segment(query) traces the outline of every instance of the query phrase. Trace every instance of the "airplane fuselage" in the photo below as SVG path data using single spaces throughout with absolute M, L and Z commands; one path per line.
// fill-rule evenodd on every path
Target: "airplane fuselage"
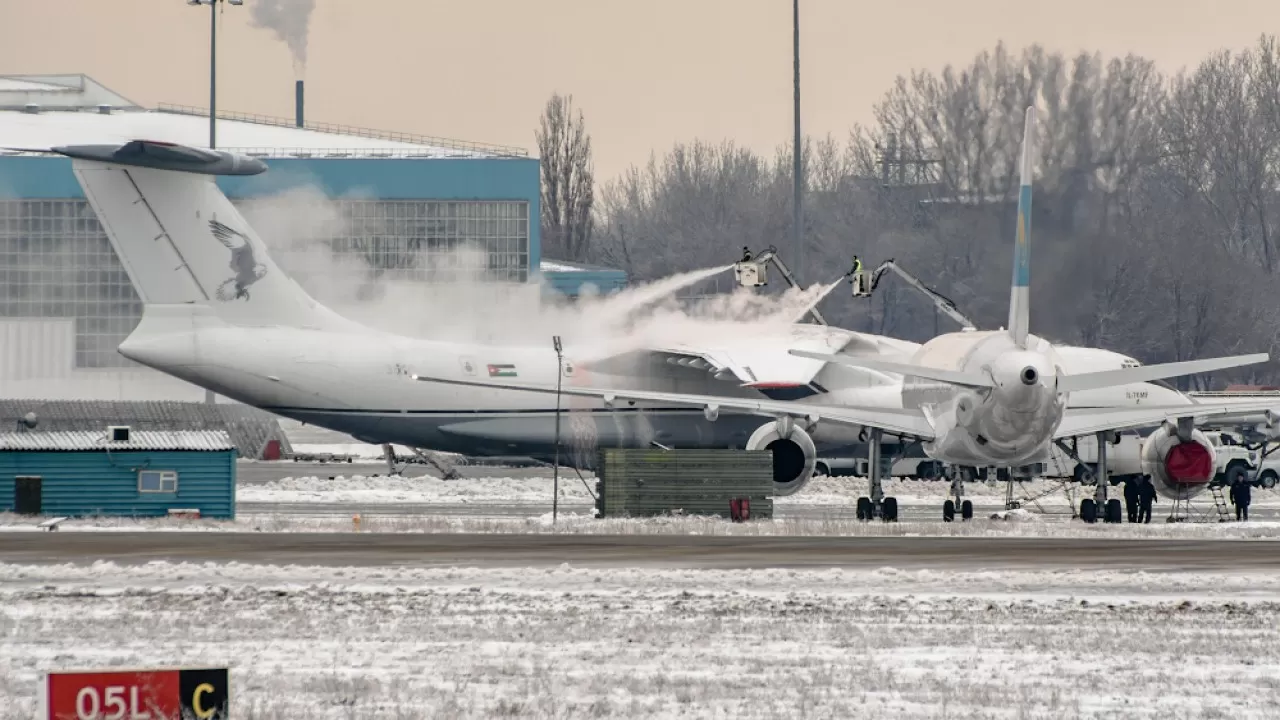
M 148 308 L 142 324 L 119 348 L 125 356 L 219 394 L 295 420 L 343 432 L 367 442 L 386 442 L 473 455 L 548 455 L 554 451 L 555 396 L 496 388 L 467 388 L 441 383 L 414 382 L 414 374 L 466 380 L 494 380 L 554 384 L 559 373 L 563 385 L 708 394 L 726 397 L 762 397 L 756 390 L 716 379 L 704 371 L 661 363 L 660 367 L 634 366 L 604 374 L 575 364 L 567 353 L 562 371 L 552 348 L 474 345 L 416 339 L 368 329 L 345 332 L 288 327 L 230 327 L 209 313 L 175 324 L 164 319 L 164 308 Z M 608 406 L 602 399 L 563 396 L 562 445 L 589 453 L 598 447 L 649 447 L 652 443 L 685 447 L 742 447 L 753 432 L 770 419 L 745 413 L 724 412 L 711 421 L 700 407 L 624 401 Z M 897 386 L 864 379 L 860 385 L 846 377 L 842 388 L 813 398 L 813 404 L 874 403 L 897 405 Z M 858 428 L 831 426 L 814 433 L 815 441 L 827 450 L 857 443 Z
M 348 332 L 286 327 L 227 326 L 211 314 L 179 309 L 179 321 L 166 320 L 164 307 L 148 308 L 142 324 L 119 348 L 125 356 L 230 398 L 300 421 L 343 432 L 368 442 L 386 442 L 473 455 L 548 455 L 554 451 L 555 395 L 412 381 L 415 374 L 462 379 L 501 379 L 546 385 L 560 374 L 563 385 L 758 398 L 758 391 L 715 379 L 704 372 L 663 363 L 659 369 L 637 366 L 604 375 L 566 359 L 562 372 L 551 348 L 484 346 L 415 339 L 357 327 Z M 724 412 L 712 421 L 699 407 L 618 401 L 611 407 L 599 398 L 563 396 L 562 446 L 589 456 L 597 447 L 644 447 L 653 443 L 684 447 L 743 447 L 753 431 L 770 419 L 751 414 Z M 969 425 L 946 432 L 925 451 L 940 460 L 978 466 L 1001 465 L 1020 460 L 1042 431 L 1041 425 L 1030 426 L 986 397 Z M 940 394 L 937 384 L 896 378 L 830 364 L 815 379 L 829 391 L 800 400 L 816 407 L 850 405 L 888 407 L 955 406 L 961 393 Z M 966 333 L 957 344 L 945 336 L 920 347 L 915 356 L 938 367 L 979 368 L 1003 348 L 988 333 Z M 812 433 L 819 448 L 826 453 L 859 446 L 858 427 L 822 424 Z M 1104 404 L 1138 404 L 1163 390 L 1143 383 L 1141 391 L 1119 388 L 1093 400 Z M 1073 349 L 1067 365 L 1119 367 L 1124 357 L 1102 351 Z M 947 365 L 948 350 L 963 347 L 962 362 Z

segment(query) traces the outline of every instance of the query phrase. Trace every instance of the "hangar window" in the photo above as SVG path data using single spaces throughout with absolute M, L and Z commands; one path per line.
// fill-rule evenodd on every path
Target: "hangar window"
M 143 493 L 177 493 L 178 476 L 175 471 L 143 470 L 138 473 L 138 492 Z

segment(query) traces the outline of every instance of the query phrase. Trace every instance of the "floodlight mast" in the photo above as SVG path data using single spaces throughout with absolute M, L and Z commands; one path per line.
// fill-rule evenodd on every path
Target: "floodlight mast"
M 206 5 L 210 6 L 210 66 L 209 145 L 211 149 L 216 148 L 216 51 L 217 29 L 217 7 L 219 3 L 227 3 L 242 7 L 244 0 L 187 0 L 187 4 L 193 6 Z

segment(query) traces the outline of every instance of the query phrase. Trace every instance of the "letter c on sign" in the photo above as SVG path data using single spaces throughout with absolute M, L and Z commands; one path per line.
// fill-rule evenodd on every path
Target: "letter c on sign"
M 215 712 L 214 708 L 204 709 L 200 699 L 201 695 L 214 692 L 213 686 L 207 683 L 202 683 L 196 687 L 193 693 L 192 700 L 192 707 L 197 717 L 204 719 L 212 717 Z

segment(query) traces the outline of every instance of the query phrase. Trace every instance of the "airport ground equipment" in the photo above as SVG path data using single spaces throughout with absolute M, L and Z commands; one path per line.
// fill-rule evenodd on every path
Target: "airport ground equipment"
M 717 450 L 661 450 L 609 448 L 599 452 L 596 508 L 600 517 L 648 517 L 674 514 L 731 517 L 742 499 L 749 501 L 749 517 L 767 519 L 773 517 L 773 459 L 770 451 Z
M 850 274 L 851 283 L 853 288 L 852 297 L 870 297 L 886 272 L 892 271 L 914 288 L 929 298 L 936 308 L 959 324 L 965 332 L 977 330 L 975 324 L 958 310 L 954 302 L 939 292 L 929 287 L 913 275 L 900 267 L 892 257 L 882 263 L 873 270 L 865 270 L 857 275 Z
M 748 251 L 744 254 L 744 258 L 733 265 L 735 278 L 740 286 L 750 288 L 768 286 L 768 266 L 773 265 L 791 288 L 802 289 L 799 283 L 779 255 L 775 246 L 770 247 L 754 256 Z M 816 308 L 811 308 L 809 313 L 818 325 L 828 325 L 827 321 Z

